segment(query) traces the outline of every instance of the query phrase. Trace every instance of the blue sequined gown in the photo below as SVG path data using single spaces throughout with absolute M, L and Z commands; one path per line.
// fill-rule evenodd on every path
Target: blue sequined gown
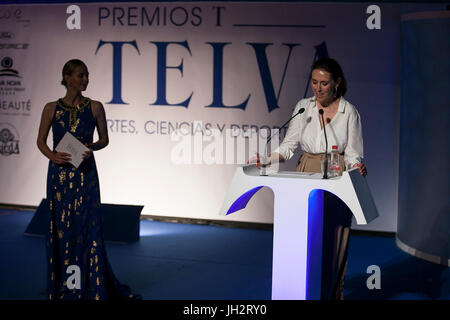
M 77 168 L 70 164 L 58 165 L 50 161 L 48 170 L 47 183 L 47 197 L 50 211 L 49 228 L 46 239 L 48 274 L 47 284 L 48 298 L 52 300 L 92 300 L 115 299 L 133 299 L 138 296 L 132 294 L 128 287 L 119 283 L 115 277 L 108 262 L 103 240 L 102 221 L 100 206 L 100 195 L 98 175 L 94 155 L 86 160 Z M 83 143 L 92 143 L 96 123 L 92 113 L 90 100 L 86 97 L 78 107 L 65 105 L 61 99 L 57 101 L 52 123 L 54 149 L 67 131 L 68 131 Z

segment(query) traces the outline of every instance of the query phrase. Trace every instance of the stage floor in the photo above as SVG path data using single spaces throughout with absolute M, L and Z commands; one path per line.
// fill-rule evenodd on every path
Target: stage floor
M 142 220 L 140 223 L 141 233 L 140 241 L 128 245 L 110 243 L 106 243 L 107 253 L 115 274 L 121 282 L 129 285 L 133 291 L 142 295 L 146 300 L 266 300 L 271 298 L 272 231 L 202 225 L 181 224 Z M 410 256 L 396 247 L 394 237 L 352 234 L 350 239 L 349 260 L 346 276 L 344 296 L 346 300 L 450 300 L 450 268 L 438 265 Z M 28 236 L 23 234 L 33 216 L 34 211 L 0 210 L 0 300 L 35 300 L 46 299 L 45 289 L 46 283 L 46 263 L 44 238 Z M 377 265 L 381 270 L 381 289 L 368 290 L 366 283 L 368 278 L 367 267 Z

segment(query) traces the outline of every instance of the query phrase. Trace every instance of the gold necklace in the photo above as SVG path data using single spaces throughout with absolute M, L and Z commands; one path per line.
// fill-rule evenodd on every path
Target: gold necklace
M 64 102 L 62 98 L 58 99 L 57 103 L 65 110 L 70 112 L 69 119 L 69 125 L 71 128 L 71 132 L 75 132 L 77 127 L 79 123 L 79 119 L 77 119 L 77 111 L 81 111 L 90 103 L 90 99 L 86 97 L 84 97 L 84 98 L 79 104 L 75 105 L 70 105 Z
M 90 100 L 89 98 L 85 97 L 76 105 L 71 105 L 67 103 L 61 98 L 58 101 L 61 107 L 68 109 L 69 111 L 73 109 L 80 110 L 87 106 L 89 104 Z

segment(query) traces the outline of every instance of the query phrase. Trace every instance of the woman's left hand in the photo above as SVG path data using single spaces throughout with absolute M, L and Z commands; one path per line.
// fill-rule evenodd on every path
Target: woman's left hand
M 358 167 L 361 174 L 361 175 L 366 176 L 367 174 L 367 170 L 366 166 L 362 163 L 358 163 L 353 166 L 354 167 Z
M 85 160 L 92 156 L 93 152 L 92 147 L 92 143 L 87 143 L 84 145 L 90 149 L 86 151 L 83 154 L 83 160 Z

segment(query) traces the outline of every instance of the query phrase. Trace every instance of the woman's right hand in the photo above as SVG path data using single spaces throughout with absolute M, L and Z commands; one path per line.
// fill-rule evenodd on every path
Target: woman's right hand
M 267 157 L 266 162 L 263 164 L 262 160 L 259 154 L 260 153 L 256 153 L 256 156 L 249 159 L 247 163 L 248 164 L 253 164 L 253 162 L 256 166 L 257 167 L 262 167 L 263 165 L 268 166 L 271 164 L 271 156 Z
M 59 165 L 67 163 L 71 161 L 71 155 L 67 153 L 63 152 L 53 152 L 53 155 L 51 161 Z

